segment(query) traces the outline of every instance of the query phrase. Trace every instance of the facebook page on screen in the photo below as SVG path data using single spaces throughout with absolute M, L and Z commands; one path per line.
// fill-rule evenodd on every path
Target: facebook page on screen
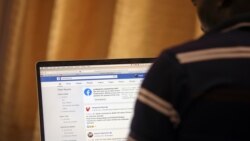
M 40 67 L 41 74 L 40 81 L 41 79 L 42 102 L 43 112 L 44 132 L 46 141 L 125 141 L 128 135 L 130 124 L 133 114 L 134 107 L 138 91 L 143 79 L 151 64 L 149 63 L 145 63 L 141 64 L 130 64 L 108 65 L 76 66 L 46 67 Z

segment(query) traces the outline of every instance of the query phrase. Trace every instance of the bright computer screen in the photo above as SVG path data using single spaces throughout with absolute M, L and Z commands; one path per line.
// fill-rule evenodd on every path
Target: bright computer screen
M 52 66 L 40 67 L 41 99 L 40 101 L 42 106 L 42 113 L 44 136 L 45 141 L 106 141 L 104 140 L 113 141 L 125 141 L 128 134 L 131 120 L 133 116 L 134 107 L 138 91 L 143 79 L 151 64 L 152 63 L 136 63 L 130 64 L 93 65 L 61 66 Z

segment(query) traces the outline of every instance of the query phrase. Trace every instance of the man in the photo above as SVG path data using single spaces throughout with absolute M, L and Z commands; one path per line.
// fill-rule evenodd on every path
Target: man
M 199 141 L 237 141 L 250 140 L 250 43 L 250 0 L 192 0 L 196 7 L 205 35 L 199 39 L 179 46 L 169 50 L 164 51 L 156 61 L 148 73 L 141 87 L 138 97 L 135 109 L 135 114 L 131 125 L 131 129 L 128 140 L 149 141 L 180 141 L 184 140 Z

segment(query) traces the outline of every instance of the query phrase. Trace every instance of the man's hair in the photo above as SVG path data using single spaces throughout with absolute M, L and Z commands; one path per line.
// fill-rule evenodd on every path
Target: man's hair
M 232 0 L 226 0 L 225 4 L 226 3 L 228 2 L 226 1 L 228 1 L 229 4 L 231 1 L 232 6 L 231 4 L 231 14 L 232 16 L 236 16 L 244 14 L 248 14 L 249 13 L 250 15 L 250 0 Z

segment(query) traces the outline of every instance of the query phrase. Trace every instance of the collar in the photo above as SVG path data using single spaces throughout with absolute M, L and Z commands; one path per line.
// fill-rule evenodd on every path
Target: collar
M 245 29 L 247 29 L 245 28 L 250 29 L 250 13 L 246 14 L 238 16 L 220 24 L 210 31 L 207 33 L 212 33 L 217 32 L 224 33 L 239 29 L 243 28 Z

